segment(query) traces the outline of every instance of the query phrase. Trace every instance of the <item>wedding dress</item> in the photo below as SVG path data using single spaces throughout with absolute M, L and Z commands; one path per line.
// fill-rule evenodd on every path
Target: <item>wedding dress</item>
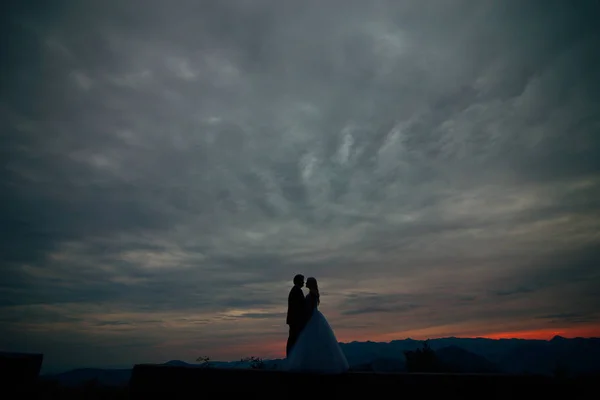
M 344 354 L 340 347 L 336 337 L 325 316 L 318 310 L 317 301 L 309 297 L 310 293 L 307 296 L 307 304 L 311 304 L 312 314 L 305 327 L 300 334 L 286 361 L 284 368 L 288 371 L 325 373 L 333 374 L 346 372 L 349 368 L 348 363 Z

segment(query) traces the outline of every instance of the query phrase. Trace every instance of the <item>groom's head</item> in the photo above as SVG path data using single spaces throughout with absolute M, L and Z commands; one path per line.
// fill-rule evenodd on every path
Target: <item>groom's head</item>
M 304 285 L 304 276 L 300 274 L 298 274 L 294 277 L 293 281 L 294 285 L 299 286 L 301 289 Z

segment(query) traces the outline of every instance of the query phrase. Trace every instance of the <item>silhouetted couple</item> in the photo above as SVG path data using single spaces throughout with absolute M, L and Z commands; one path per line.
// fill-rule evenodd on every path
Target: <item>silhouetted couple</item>
M 326 319 L 318 309 L 320 302 L 320 296 L 317 282 L 315 278 L 311 277 L 306 280 L 306 286 L 310 291 L 305 297 L 302 288 L 305 284 L 303 275 L 298 274 L 293 278 L 294 285 L 289 294 L 288 301 L 287 323 L 289 327 L 289 335 L 286 350 L 286 358 L 285 369 L 289 371 L 297 371 L 331 373 L 341 373 L 348 370 L 349 366 L 344 354 L 341 349 L 334 333 Z

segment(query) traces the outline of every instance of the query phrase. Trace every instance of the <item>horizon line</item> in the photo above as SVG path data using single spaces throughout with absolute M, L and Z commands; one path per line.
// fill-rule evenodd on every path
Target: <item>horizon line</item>
M 387 341 L 358 340 L 339 342 L 338 343 L 346 344 L 353 343 L 390 343 L 396 341 L 404 341 L 409 340 L 423 342 L 430 340 L 457 339 L 476 339 L 499 340 L 519 340 L 542 341 L 551 341 L 556 338 L 560 338 L 569 340 L 576 339 L 600 339 L 600 336 L 568 336 L 556 335 L 550 338 L 535 338 L 506 336 L 508 337 L 492 335 L 495 337 L 487 336 L 448 336 L 434 337 L 423 339 L 416 339 L 409 337 L 397 339 L 391 339 Z

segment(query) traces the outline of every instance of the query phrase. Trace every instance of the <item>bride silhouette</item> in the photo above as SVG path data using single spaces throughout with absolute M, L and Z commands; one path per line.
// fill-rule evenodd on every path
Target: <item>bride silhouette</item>
M 291 349 L 290 353 L 286 360 L 285 369 L 289 371 L 328 373 L 342 373 L 348 370 L 349 366 L 345 356 L 340 347 L 333 331 L 324 315 L 319 311 L 320 297 L 317 281 L 313 276 L 306 280 L 306 287 L 310 290 L 305 299 L 305 303 L 307 314 L 307 320 L 306 324 L 300 333 L 297 340 Z

